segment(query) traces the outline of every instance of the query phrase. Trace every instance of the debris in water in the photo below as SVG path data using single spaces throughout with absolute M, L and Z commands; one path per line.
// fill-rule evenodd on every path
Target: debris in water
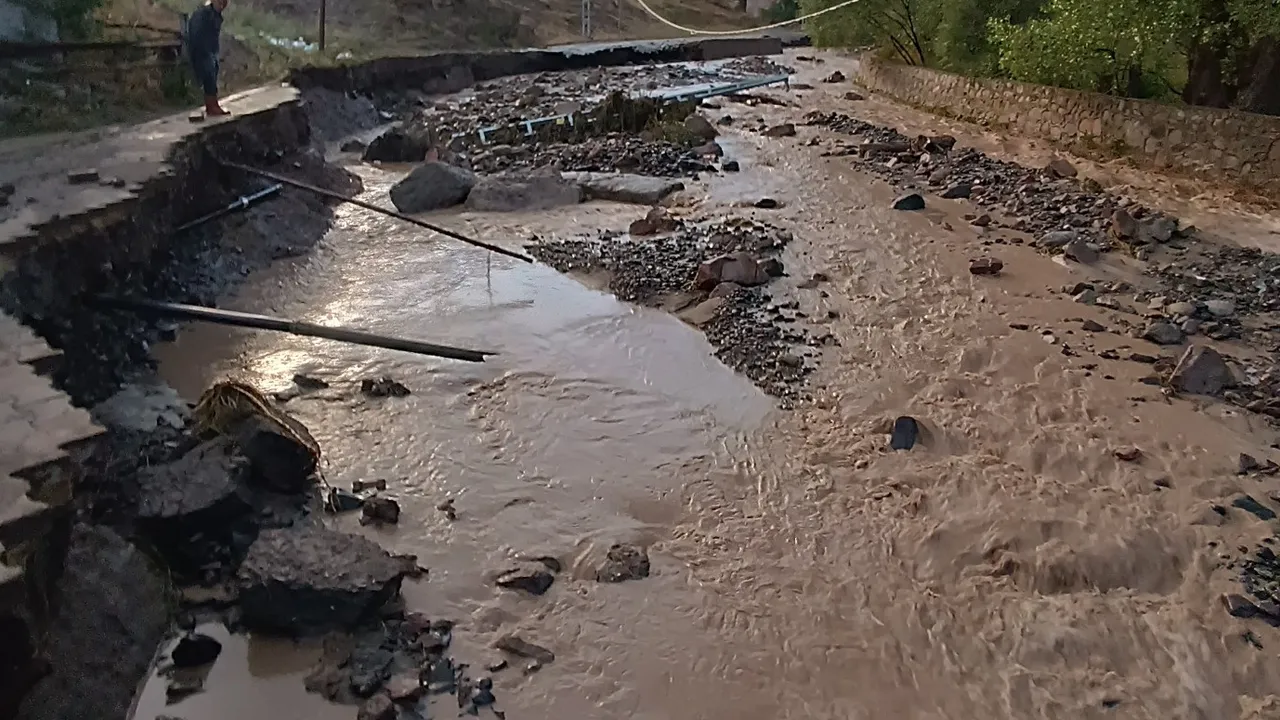
M 404 384 L 385 376 L 377 379 L 365 379 L 361 381 L 361 392 L 368 397 L 406 397 L 412 393 Z
M 364 501 L 360 521 L 362 525 L 372 524 L 377 525 L 398 523 L 401 510 L 397 502 L 391 498 L 381 497 L 373 497 Z
M 917 421 L 909 416 L 901 416 L 895 420 L 891 435 L 890 447 L 894 450 L 911 450 L 918 439 L 919 429 Z
M 597 580 L 601 582 L 615 583 L 648 577 L 650 573 L 650 561 L 646 551 L 643 547 L 631 544 L 614 544 L 608 551 L 605 562 L 597 572 Z
M 494 647 L 515 656 L 534 660 L 542 664 L 554 662 L 555 656 L 551 650 L 528 641 L 514 634 L 509 634 L 501 637 L 496 641 Z
M 444 513 L 449 520 L 453 521 L 457 519 L 457 512 L 454 503 L 454 499 L 448 498 L 437 505 L 437 510 Z
M 182 637 L 170 653 L 170 658 L 175 668 L 191 668 L 204 666 L 213 663 L 220 654 L 222 647 L 221 643 L 217 640 L 201 633 L 191 633 Z

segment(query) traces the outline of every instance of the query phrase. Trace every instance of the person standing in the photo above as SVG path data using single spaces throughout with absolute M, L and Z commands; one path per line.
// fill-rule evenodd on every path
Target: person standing
M 206 117 L 215 117 L 230 114 L 220 106 L 218 99 L 218 75 L 219 69 L 220 35 L 223 19 L 222 13 L 228 4 L 228 0 L 208 0 L 188 20 L 186 37 L 188 56 L 195 75 L 203 90 L 205 113 Z

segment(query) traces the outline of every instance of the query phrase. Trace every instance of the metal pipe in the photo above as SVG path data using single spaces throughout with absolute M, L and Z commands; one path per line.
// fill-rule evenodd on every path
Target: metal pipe
M 436 226 L 398 212 L 332 191 L 314 186 L 263 170 L 224 160 L 218 160 L 224 166 L 253 174 L 290 186 L 387 215 L 460 241 L 529 263 L 535 262 L 532 257 L 482 241 L 467 237 L 449 229 Z
M 180 226 L 173 231 L 174 234 L 179 234 L 226 215 L 240 209 L 246 209 L 252 204 L 273 195 L 282 189 L 283 185 L 278 183 L 257 192 L 242 196 L 225 207 Z
M 469 362 L 484 362 L 486 357 L 498 353 L 459 348 L 420 341 L 386 336 L 359 330 L 331 327 L 262 315 L 199 306 L 142 299 L 97 295 L 95 301 L 109 308 L 172 318 L 259 329 L 327 339 L 353 344 L 376 347 Z

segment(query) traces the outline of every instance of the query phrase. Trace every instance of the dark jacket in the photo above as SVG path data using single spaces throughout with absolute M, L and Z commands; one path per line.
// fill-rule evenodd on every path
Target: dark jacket
M 223 18 L 221 12 L 209 4 L 204 4 L 189 17 L 187 28 L 187 44 L 189 56 L 194 59 L 208 57 L 217 58 L 220 50 L 220 34 Z

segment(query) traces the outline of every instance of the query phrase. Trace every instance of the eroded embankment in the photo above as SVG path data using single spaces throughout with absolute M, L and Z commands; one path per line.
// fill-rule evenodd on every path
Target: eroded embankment
M 5 249 L 11 265 L 0 284 L 3 307 L 38 332 L 65 356 L 55 379 L 77 405 L 92 408 L 127 383 L 136 382 L 151 368 L 150 346 L 173 332 L 174 326 L 124 313 L 103 311 L 93 299 L 98 293 L 210 304 L 250 272 L 277 259 L 305 252 L 327 229 L 332 215 L 324 203 L 306 194 L 288 193 L 263 207 L 176 235 L 172 229 L 264 186 L 262 182 L 221 168 L 216 157 L 281 170 L 327 188 L 349 192 L 358 189 L 357 179 L 328 165 L 311 146 L 311 127 L 297 101 L 205 129 L 174 145 L 164 171 L 142 185 L 130 200 L 88 213 L 58 218 Z M 18 717 L 103 718 L 126 716 L 137 688 L 172 620 L 171 581 L 179 575 L 154 527 L 147 528 L 144 515 L 167 510 L 148 505 L 141 488 L 146 468 L 171 460 L 195 442 L 180 429 L 187 406 L 163 387 L 147 393 L 128 385 L 129 392 L 93 413 L 108 430 L 86 462 L 76 488 L 70 522 L 55 526 L 45 542 L 58 550 L 53 622 L 30 631 L 40 638 L 33 649 L 48 673 L 25 698 Z M 175 494 L 167 511 L 208 500 Z

